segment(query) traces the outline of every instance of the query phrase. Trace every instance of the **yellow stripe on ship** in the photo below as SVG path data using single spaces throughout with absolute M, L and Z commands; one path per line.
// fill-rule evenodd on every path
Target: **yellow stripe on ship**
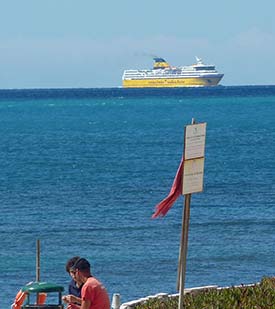
M 123 87 L 128 88 L 143 88 L 150 87 L 148 88 L 163 87 L 182 87 L 203 86 L 213 86 L 217 85 L 220 80 L 220 78 L 182 78 L 178 79 L 154 79 L 132 80 L 123 80 Z

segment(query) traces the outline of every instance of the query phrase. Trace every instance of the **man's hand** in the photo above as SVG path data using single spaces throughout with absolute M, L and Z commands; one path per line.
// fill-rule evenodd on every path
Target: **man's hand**
M 63 296 L 62 299 L 64 303 L 69 304 L 75 304 L 73 303 L 81 304 L 81 298 L 79 298 L 73 295 L 65 295 L 67 296 Z

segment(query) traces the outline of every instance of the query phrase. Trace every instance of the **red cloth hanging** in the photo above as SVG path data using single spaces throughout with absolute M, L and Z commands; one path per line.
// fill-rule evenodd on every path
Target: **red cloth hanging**
M 158 217 L 159 216 L 165 216 L 179 196 L 182 194 L 182 187 L 183 167 L 183 158 L 182 158 L 175 177 L 170 191 L 167 197 L 160 202 L 160 203 L 156 205 L 155 209 L 155 213 L 152 216 L 153 219 Z

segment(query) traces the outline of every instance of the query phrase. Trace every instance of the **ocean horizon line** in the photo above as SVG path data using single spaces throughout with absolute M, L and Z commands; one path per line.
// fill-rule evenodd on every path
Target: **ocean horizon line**
M 0 91 L 11 90 L 60 90 L 81 89 L 97 89 L 95 90 L 102 89 L 122 89 L 126 90 L 133 89 L 141 90 L 148 89 L 202 89 L 206 88 L 209 89 L 226 88 L 247 87 L 275 87 L 275 84 L 248 84 L 226 85 L 218 84 L 220 85 L 210 86 L 197 86 L 175 87 L 144 87 L 134 88 L 136 87 L 130 88 L 126 88 L 120 85 L 118 86 L 114 86 L 104 87 L 106 86 L 99 87 L 101 86 L 93 87 L 69 87 L 71 86 L 65 87 L 58 87 L 60 86 L 54 87 L 24 87 L 4 88 L 0 88 Z
M 209 96 L 216 97 L 223 97 L 228 95 L 228 93 L 233 96 L 243 97 L 252 96 L 270 96 L 275 94 L 275 85 L 242 85 L 244 86 L 234 85 L 230 86 L 218 85 L 219 86 L 201 87 L 189 87 L 167 88 L 125 88 L 121 87 L 75 88 L 20 88 L 0 89 L 0 99 L 22 99 L 31 97 L 35 99 L 62 98 L 99 98 L 116 97 L 120 98 L 129 97 L 156 97 L 154 96 L 162 97 L 179 96 L 188 97 L 186 96 L 199 97 Z

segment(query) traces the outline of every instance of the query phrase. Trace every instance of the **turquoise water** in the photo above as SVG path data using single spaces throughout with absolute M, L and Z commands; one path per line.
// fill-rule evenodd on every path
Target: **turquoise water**
M 36 240 L 41 240 L 41 280 L 62 284 L 66 289 L 69 279 L 64 269 L 67 259 L 75 255 L 80 255 L 90 260 L 94 274 L 105 283 L 111 297 L 113 293 L 121 293 L 122 302 L 160 292 L 175 293 L 183 197 L 177 201 L 166 217 L 155 220 L 150 219 L 155 206 L 169 191 L 182 154 L 184 126 L 191 123 L 193 117 L 199 122 L 207 122 L 207 129 L 204 192 L 192 195 L 186 282 L 187 287 L 215 284 L 223 286 L 258 282 L 264 275 L 274 275 L 275 263 L 274 254 L 275 228 L 275 175 L 274 171 L 275 135 L 275 87 L 218 87 L 209 89 L 157 90 L 87 89 L 0 90 L 0 202 L 0 237 L 1 241 L 0 256 L 1 285 L 0 300 L 1 308 L 9 308 L 18 290 L 29 281 L 35 280 Z

